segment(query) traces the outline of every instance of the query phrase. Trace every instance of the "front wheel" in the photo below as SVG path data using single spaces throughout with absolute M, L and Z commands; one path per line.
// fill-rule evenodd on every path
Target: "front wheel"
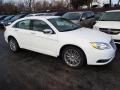
M 62 54 L 62 58 L 68 66 L 75 68 L 83 66 L 85 61 L 85 57 L 83 53 L 80 49 L 76 47 L 70 46 L 71 47 L 67 47 L 63 50 Z
M 17 42 L 14 38 L 11 38 L 9 41 L 9 45 L 10 49 L 14 52 L 17 52 L 19 50 L 19 46 Z

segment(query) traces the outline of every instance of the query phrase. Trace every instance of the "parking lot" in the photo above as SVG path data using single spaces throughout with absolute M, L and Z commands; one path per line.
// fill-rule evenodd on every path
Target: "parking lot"
M 116 57 L 113 62 L 112 61 L 109 65 L 103 66 L 84 66 L 83 68 L 79 69 L 73 69 L 67 66 L 61 60 L 49 56 L 43 55 L 35 52 L 24 50 L 19 51 L 21 52 L 15 53 L 11 52 L 4 40 L 4 39 L 3 35 L 4 31 L 0 31 L 0 90 L 120 90 L 120 69 L 119 71 L 120 65 L 120 50 L 119 46 L 118 49 Z

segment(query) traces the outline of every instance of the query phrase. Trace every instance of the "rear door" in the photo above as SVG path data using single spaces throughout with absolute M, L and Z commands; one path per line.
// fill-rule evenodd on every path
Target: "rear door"
M 13 26 L 14 30 L 13 30 L 15 38 L 16 38 L 21 48 L 24 48 L 29 49 L 31 44 L 30 40 L 31 42 L 30 38 L 31 36 L 30 32 L 31 26 L 30 28 L 31 24 L 31 20 L 23 20 L 21 21 L 20 21 Z

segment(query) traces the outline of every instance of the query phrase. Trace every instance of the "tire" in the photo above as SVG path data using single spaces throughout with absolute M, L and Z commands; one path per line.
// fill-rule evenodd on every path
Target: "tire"
M 15 52 L 19 51 L 19 46 L 17 42 L 14 38 L 11 38 L 9 41 L 9 46 L 11 50 L 11 51 Z
M 73 68 L 78 68 L 82 67 L 85 63 L 85 56 L 82 50 L 74 46 L 69 46 L 65 48 L 64 49 L 62 53 L 62 60 L 64 60 L 67 65 Z

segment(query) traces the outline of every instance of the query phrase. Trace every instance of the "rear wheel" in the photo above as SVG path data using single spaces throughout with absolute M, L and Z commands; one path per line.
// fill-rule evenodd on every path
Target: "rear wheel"
M 62 53 L 62 58 L 68 66 L 75 68 L 83 66 L 85 61 L 85 57 L 82 51 L 78 48 L 73 46 L 71 46 L 64 48 L 64 49 Z
M 19 50 L 19 46 L 17 42 L 14 38 L 11 38 L 9 41 L 9 45 L 10 49 L 14 52 L 17 52 Z

